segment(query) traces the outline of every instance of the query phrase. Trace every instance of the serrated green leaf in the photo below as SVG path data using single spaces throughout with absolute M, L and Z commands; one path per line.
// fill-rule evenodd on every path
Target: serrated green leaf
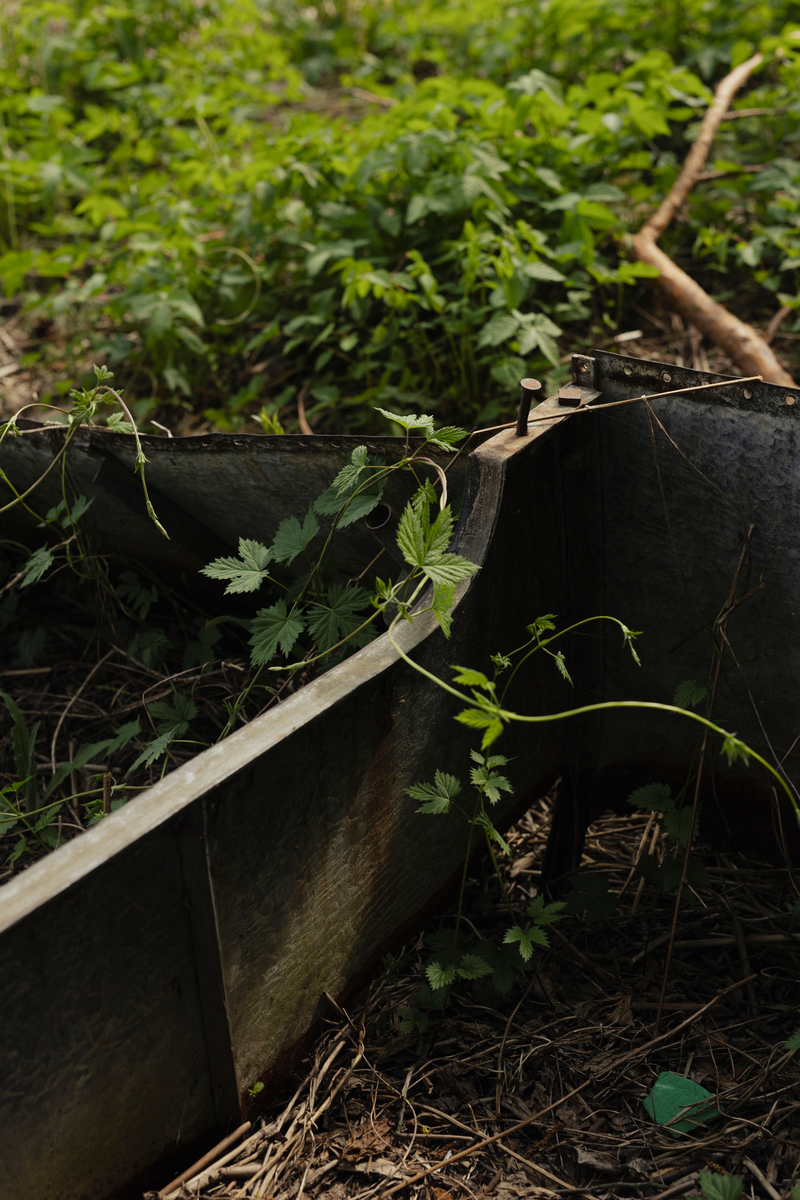
M 708 1171 L 700 1170 L 699 1175 L 700 1189 L 705 1200 L 738 1200 L 742 1193 L 744 1185 L 742 1179 L 729 1175 L 723 1175 Z
M 563 918 L 566 905 L 564 901 L 556 901 L 547 903 L 543 895 L 538 895 L 527 905 L 526 914 L 538 925 L 544 925 L 551 924 Z
M 436 561 L 422 564 L 423 573 L 436 585 L 447 587 L 454 587 L 459 583 L 473 575 L 480 568 L 475 564 L 457 554 L 446 553 L 441 555 Z
M 230 580 L 224 595 L 251 592 L 257 590 L 263 580 L 268 577 L 267 566 L 274 556 L 272 551 L 259 542 L 247 539 L 239 538 L 239 558 L 230 557 L 218 558 L 200 571 L 209 578 Z
M 169 745 L 178 735 L 176 729 L 171 729 L 163 733 L 145 748 L 128 770 L 127 774 L 131 773 L 140 766 L 149 766 L 165 754 Z
M 491 711 L 483 709 L 466 709 L 456 715 L 456 719 L 461 723 L 471 728 L 484 729 L 491 725 L 496 719 Z
M 504 937 L 504 943 L 509 945 L 516 944 L 523 961 L 527 963 L 532 957 L 534 941 L 532 933 L 525 930 L 520 925 L 515 925 L 507 930 Z
M 749 749 L 743 742 L 734 735 L 728 735 L 723 739 L 722 752 L 729 766 L 735 761 L 740 760 L 747 766 L 749 766 Z
M 352 634 L 364 620 L 363 610 L 369 602 L 369 595 L 364 589 L 357 587 L 348 588 L 343 585 L 334 585 L 327 594 L 327 605 L 312 607 L 307 614 L 307 622 L 308 630 L 320 653 L 325 653 L 340 641 Z
M 164 700 L 150 702 L 147 706 L 149 713 L 156 720 L 159 734 L 172 731 L 174 736 L 179 737 L 185 733 L 190 723 L 197 715 L 198 711 L 197 706 L 191 698 L 179 693 L 175 693 L 171 702 Z
M 455 587 L 451 586 L 434 585 L 431 608 L 435 615 L 445 636 L 449 639 L 453 619 L 452 614 L 455 592 Z
M 800 1049 L 800 1029 L 799 1029 L 788 1038 L 784 1044 L 784 1049 L 789 1050 L 796 1050 Z M 797 1193 L 797 1200 L 800 1200 L 800 1183 L 798 1183 L 791 1194 L 793 1199 L 794 1200 L 795 1193 Z
M 409 796 L 422 802 L 420 807 L 415 810 L 419 813 L 436 814 L 448 812 L 453 799 L 462 791 L 462 786 L 459 780 L 453 776 L 436 770 L 433 784 L 420 784 L 404 789 Z
M 27 587 L 39 581 L 50 568 L 55 560 L 52 551 L 47 547 L 39 547 L 30 557 L 22 568 L 23 577 L 19 585 L 20 589 Z
M 698 684 L 696 680 L 690 679 L 681 682 L 676 689 L 673 698 L 673 705 L 685 709 L 693 709 L 707 696 L 707 688 Z
M 432 417 L 424 415 L 419 416 L 415 415 L 403 416 L 393 413 L 377 406 L 375 410 L 389 420 L 399 425 L 408 431 L 416 429 L 421 429 L 427 431 L 432 434 L 434 427 L 434 421 Z
M 429 1030 L 430 1020 L 428 1014 L 415 1007 L 400 1008 L 396 1011 L 399 1018 L 398 1030 L 401 1034 L 416 1033 L 423 1034 Z
M 513 792 L 513 788 L 507 778 L 488 768 L 488 765 L 481 765 L 471 769 L 470 776 L 472 784 L 480 790 L 493 805 L 500 801 L 500 791 Z
M 478 348 L 498 346 L 512 337 L 518 331 L 519 323 L 516 318 L 505 312 L 496 312 L 482 329 L 478 337 L 476 344 Z
M 456 968 L 453 966 L 443 967 L 437 962 L 432 962 L 426 966 L 425 972 L 429 985 L 434 992 L 445 988 L 451 985 L 454 981 L 456 977 Z
M 671 790 L 669 786 L 661 783 L 654 782 L 634 790 L 628 797 L 628 802 L 635 807 L 651 811 L 662 813 L 674 807 L 674 801 L 671 795 Z
M 445 426 L 428 435 L 427 440 L 432 444 L 440 448 L 447 450 L 452 450 L 457 443 L 468 436 L 468 431 L 460 427 L 454 426 Z
M 443 558 L 452 538 L 454 520 L 449 506 L 445 506 L 440 512 L 431 526 L 426 538 L 427 548 L 425 559 L 426 564 L 438 561 Z
M 320 515 L 331 515 L 341 512 L 337 525 L 338 529 L 343 529 L 368 515 L 380 504 L 387 479 L 383 478 L 355 494 L 359 486 L 358 482 L 346 492 L 339 494 L 331 487 L 321 494 L 314 503 L 314 509 Z
M 489 689 L 489 682 L 488 678 L 485 674 L 473 669 L 454 665 L 450 668 L 459 673 L 454 676 L 454 683 L 470 687 L 475 687 Z
M 472 820 L 473 824 L 482 829 L 488 841 L 493 842 L 500 846 L 504 854 L 510 856 L 511 852 L 510 847 L 496 828 L 495 828 L 487 814 L 480 809 Z
M 307 512 L 302 525 L 297 517 L 292 516 L 282 521 L 279 526 L 271 547 L 274 558 L 279 562 L 289 565 L 297 555 L 304 551 L 319 531 L 319 525 L 312 507 Z
M 662 825 L 668 835 L 681 846 L 685 846 L 688 840 L 692 821 L 692 807 L 688 805 L 681 809 L 671 808 L 665 811 L 662 816 Z
M 305 627 L 304 615 L 294 611 L 288 613 L 286 600 L 280 600 L 274 605 L 258 611 L 251 625 L 251 660 L 254 665 L 264 665 L 270 661 L 279 647 L 284 655 L 288 656 Z
M 421 517 L 415 512 L 413 504 L 409 501 L 400 519 L 397 534 L 397 544 L 406 562 L 413 566 L 420 566 L 424 560 L 426 551 L 425 529 Z
M 527 631 L 533 636 L 539 633 L 551 631 L 555 631 L 556 627 L 555 622 L 556 614 L 546 614 L 536 618 L 533 623 L 527 626 Z
M 566 681 L 572 686 L 574 686 L 573 682 L 566 667 L 565 660 L 563 653 L 559 651 L 555 656 L 556 665 L 559 672 Z
M 467 953 L 462 956 L 457 971 L 458 977 L 468 980 L 472 980 L 493 974 L 493 968 L 479 955 L 475 953 Z
M 339 497 L 358 486 L 364 468 L 367 462 L 368 450 L 366 446 L 358 446 L 351 452 L 350 463 L 341 470 L 333 481 L 330 489 Z

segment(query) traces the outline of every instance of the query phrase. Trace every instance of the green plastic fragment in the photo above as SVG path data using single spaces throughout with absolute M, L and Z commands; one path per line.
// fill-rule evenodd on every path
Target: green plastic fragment
M 643 1103 L 646 1110 L 655 1123 L 666 1126 L 671 1134 L 676 1137 L 693 1130 L 699 1125 L 720 1115 L 720 1110 L 713 1095 L 700 1085 L 687 1078 L 668 1072 L 662 1072 Z

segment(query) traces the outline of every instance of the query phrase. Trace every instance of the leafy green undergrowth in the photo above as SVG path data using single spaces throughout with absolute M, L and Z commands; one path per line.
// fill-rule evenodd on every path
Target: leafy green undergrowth
M 760 44 L 767 60 L 735 107 L 755 114 L 724 123 L 715 147 L 716 177 L 699 185 L 665 244 L 720 298 L 765 314 L 798 300 L 800 169 L 797 164 L 800 5 L 786 0 L 776 4 L 688 0 L 678 6 L 596 0 L 522 6 L 507 0 L 300 5 L 283 0 L 124 0 L 112 6 L 77 0 L 12 0 L 0 12 L 0 269 L 9 306 L 27 308 L 44 332 L 24 361 L 43 363 L 64 390 L 75 357 L 105 358 L 129 392 L 138 418 L 172 403 L 206 412 L 219 428 L 237 429 L 248 415 L 292 428 L 300 395 L 314 429 L 375 427 L 374 406 L 435 408 L 437 418 L 466 424 L 498 418 L 509 386 L 528 374 L 561 382 L 563 354 L 610 335 L 634 313 L 648 269 L 626 260 L 626 240 L 672 185 L 717 80 Z

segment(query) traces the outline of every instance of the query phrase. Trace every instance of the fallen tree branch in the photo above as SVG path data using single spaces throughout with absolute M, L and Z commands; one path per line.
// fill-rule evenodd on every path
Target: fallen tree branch
M 685 201 L 691 189 L 701 174 L 720 124 L 727 114 L 733 96 L 764 58 L 758 53 L 731 71 L 720 83 L 703 120 L 699 136 L 693 145 L 677 180 L 657 210 L 633 238 L 634 255 L 641 261 L 656 267 L 659 272 L 657 284 L 667 303 L 687 321 L 727 353 L 746 375 L 760 374 L 768 381 L 784 386 L 794 386 L 794 381 L 781 365 L 767 343 L 753 327 L 737 318 L 714 300 L 658 247 L 657 241 Z

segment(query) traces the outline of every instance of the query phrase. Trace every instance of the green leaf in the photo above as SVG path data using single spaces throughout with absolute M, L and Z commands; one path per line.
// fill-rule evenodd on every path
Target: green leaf
M 419 784 L 405 789 L 407 794 L 412 798 L 422 802 L 416 812 L 427 814 L 438 814 L 448 812 L 453 799 L 462 791 L 462 786 L 458 779 L 453 776 L 436 770 L 433 784 Z
M 467 953 L 462 956 L 457 971 L 458 977 L 468 980 L 472 980 L 493 974 L 493 968 L 486 960 L 476 953 Z
M 519 353 L 525 356 L 538 347 L 554 368 L 559 365 L 560 353 L 557 343 L 554 339 L 562 333 L 561 329 L 545 315 L 540 313 L 523 315 L 515 310 L 515 317 L 519 319 L 521 326 L 518 339 Z
M 429 985 L 434 992 L 447 987 L 453 983 L 456 977 L 456 970 L 455 966 L 442 967 L 438 962 L 432 962 L 425 967 L 425 972 Z
M 150 715 L 156 720 L 159 733 L 172 732 L 177 738 L 187 731 L 189 724 L 198 714 L 197 706 L 191 698 L 179 693 L 174 693 L 173 703 L 163 700 L 150 702 L 147 706 Z
M 699 1175 L 700 1189 L 705 1200 L 738 1200 L 742 1193 L 744 1185 L 742 1179 L 730 1175 L 700 1170 Z
M 109 757 L 124 747 L 135 737 L 139 735 L 141 726 L 140 717 L 138 716 L 131 721 L 124 724 L 117 729 L 115 736 L 109 743 L 106 748 L 106 753 Z
M 669 836 L 681 846 L 687 846 L 692 820 L 692 808 L 690 804 L 681 809 L 671 808 L 665 811 L 662 816 L 663 828 Z
M 470 774 L 471 781 L 493 805 L 499 801 L 501 791 L 513 792 L 513 788 L 507 778 L 490 769 L 488 764 L 472 768 Z
M 456 587 L 434 584 L 431 608 L 435 615 L 445 636 L 449 638 L 453 621 L 452 613 Z
M 565 276 L 559 271 L 545 262 L 539 261 L 533 261 L 525 264 L 522 268 L 522 273 L 528 277 L 535 281 L 560 283 L 565 281 Z
M 6 864 L 11 864 L 17 860 L 27 848 L 27 841 L 25 837 L 21 837 L 16 843 L 12 851 L 6 859 Z
M 422 520 L 424 528 L 429 529 L 430 513 L 430 505 L 437 503 L 437 493 L 430 479 L 425 479 L 411 498 L 411 502 L 415 513 Z
M 342 514 L 337 523 L 337 529 L 343 529 L 366 516 L 376 508 L 381 501 L 386 481 L 385 478 L 366 488 L 357 495 L 351 495 L 360 485 L 356 483 L 350 493 L 339 494 L 331 487 L 321 494 L 314 503 L 314 508 L 319 515 L 332 515 L 341 512 Z
M 499 845 L 504 854 L 510 856 L 511 852 L 510 847 L 500 833 L 494 826 L 487 814 L 480 809 L 472 820 L 472 824 L 483 830 L 485 836 L 489 842 L 494 842 Z
M 169 745 L 177 737 L 177 729 L 170 729 L 158 737 L 148 745 L 131 766 L 125 774 L 130 774 L 140 766 L 149 766 L 165 754 Z
M 433 584 L 443 587 L 454 587 L 459 583 L 466 579 L 479 570 L 478 566 L 460 555 L 447 553 L 442 555 L 436 560 L 431 562 L 427 561 L 422 564 L 423 573 L 430 579 Z
M 565 664 L 565 659 L 563 653 L 559 651 L 555 656 L 556 665 L 559 672 L 566 681 L 572 686 L 574 686 Z
M 30 557 L 22 568 L 23 578 L 19 585 L 20 589 L 24 588 L 37 582 L 43 577 L 50 568 L 55 560 L 52 551 L 47 547 L 39 547 Z
M 350 464 L 346 466 L 338 473 L 331 486 L 332 490 L 339 496 L 353 490 L 359 482 L 368 457 L 368 448 L 362 445 L 353 449 L 350 459 Z
M 36 762 L 35 755 L 36 743 L 40 722 L 36 723 L 31 731 L 28 731 L 23 714 L 10 695 L 0 691 L 0 696 L 13 720 L 12 742 L 16 769 L 21 781 L 20 788 L 24 796 L 26 806 L 30 811 L 38 807 L 38 789 L 36 777 Z
M 662 813 L 674 807 L 674 801 L 671 795 L 671 788 L 667 785 L 654 782 L 634 790 L 628 797 L 628 802 L 635 807 L 651 811 Z
M 482 740 L 482 749 L 486 749 L 490 745 L 503 733 L 502 721 L 489 710 L 481 709 L 466 709 L 456 715 L 455 719 L 461 723 L 471 728 L 483 729 L 485 730 Z
M 239 538 L 239 558 L 230 557 L 218 558 L 201 570 L 202 575 L 215 579 L 226 579 L 230 581 L 224 592 L 224 595 L 251 592 L 257 590 L 264 579 L 268 578 L 267 566 L 274 556 L 273 551 L 257 541 Z
M 272 552 L 275 559 L 279 562 L 289 565 L 297 555 L 303 552 L 319 531 L 319 523 L 314 515 L 313 508 L 309 508 L 302 525 L 297 517 L 292 516 L 281 522 L 272 544 Z
M 251 625 L 251 662 L 257 666 L 269 663 L 279 646 L 284 656 L 288 656 L 305 627 L 305 621 L 303 615 L 293 610 L 288 613 L 286 601 L 282 599 L 272 606 L 258 611 Z
M 800 1029 L 799 1029 L 789 1037 L 784 1044 L 784 1049 L 789 1050 L 796 1050 L 800 1049 Z M 797 1200 L 800 1200 L 800 1183 L 798 1183 L 791 1194 L 794 1200 L 795 1194 L 797 1194 Z
M 542 926 L 553 923 L 563 918 L 566 905 L 565 901 L 556 901 L 547 903 L 543 895 L 539 895 L 529 902 L 526 911 L 527 915 L 538 925 Z
M 497 346 L 508 340 L 515 335 L 519 327 L 519 321 L 508 313 L 496 312 L 482 329 L 478 337 L 476 344 L 478 348 L 488 346 L 492 347 Z
M 533 623 L 527 626 L 527 631 L 533 636 L 544 632 L 555 631 L 556 627 L 555 623 L 556 614 L 547 614 L 535 619 Z
M 418 1033 L 423 1034 L 428 1031 L 430 1024 L 430 1019 L 427 1013 L 415 1007 L 407 1007 L 396 1010 L 399 1018 L 398 1030 L 401 1034 Z
M 433 435 L 434 431 L 434 420 L 431 416 L 423 415 L 414 415 L 404 416 L 396 414 L 376 406 L 375 410 L 389 420 L 399 425 L 403 428 L 410 432 L 416 429 L 420 429 L 425 431 L 425 436 Z
M 685 709 L 694 709 L 707 695 L 707 688 L 698 684 L 696 680 L 690 679 L 680 683 L 674 692 L 673 705 Z
M 450 668 L 458 673 L 454 677 L 453 683 L 470 687 L 476 687 L 486 689 L 490 689 L 490 682 L 485 674 L 476 670 L 454 665 Z
M 450 507 L 446 506 L 439 512 L 426 537 L 427 548 L 424 563 L 432 563 L 438 561 L 443 557 L 450 543 L 455 522 Z
M 369 595 L 364 589 L 357 587 L 347 587 L 343 585 L 333 585 L 327 596 L 327 605 L 312 607 L 307 614 L 307 622 L 308 630 L 320 653 L 325 653 L 341 640 L 352 634 L 365 619 L 362 610 L 369 604 Z
M 415 512 L 413 504 L 409 501 L 400 519 L 397 534 L 397 544 L 406 562 L 413 566 L 421 566 L 425 558 L 426 550 L 426 543 L 425 530 L 422 519 Z
M 545 73 L 538 68 L 534 68 L 511 83 L 507 85 L 507 90 L 534 97 L 540 91 L 544 91 L 554 102 L 560 106 L 564 104 L 563 94 L 560 82 L 554 77 Z M 544 168 L 540 168 L 538 173 L 540 174 Z
M 729 766 L 735 761 L 740 760 L 747 766 L 749 766 L 750 751 L 746 744 L 736 737 L 734 734 L 724 736 L 722 748 L 722 752 Z
M 456 444 L 468 436 L 468 431 L 460 427 L 454 426 L 445 426 L 426 436 L 429 443 L 446 450 L 452 450 Z
M 519 924 L 507 929 L 504 939 L 504 944 L 517 944 L 520 955 L 525 963 L 531 959 L 534 945 L 547 946 L 548 942 L 543 932 L 535 928 L 525 931 Z

